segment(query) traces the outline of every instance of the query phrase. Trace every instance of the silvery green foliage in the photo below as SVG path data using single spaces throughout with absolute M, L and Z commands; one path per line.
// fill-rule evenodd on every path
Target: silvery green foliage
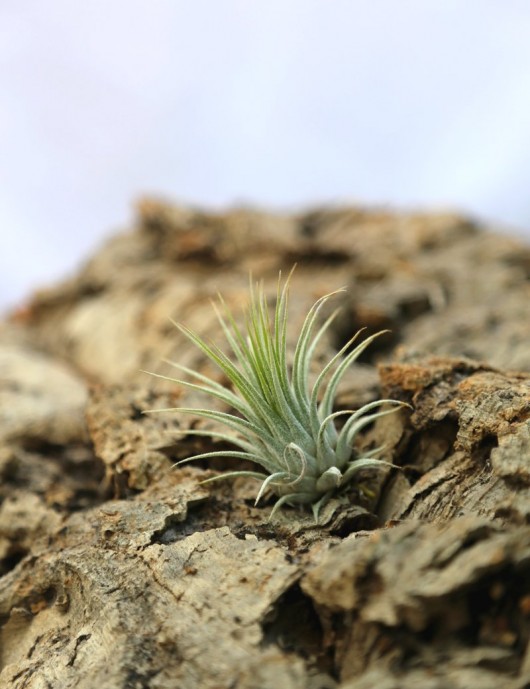
M 278 496 L 271 515 L 286 503 L 311 505 L 316 520 L 320 509 L 335 491 L 350 482 L 362 468 L 389 465 L 375 457 L 380 449 L 358 455 L 352 446 L 359 432 L 377 418 L 396 411 L 403 403 L 386 399 L 374 401 L 356 410 L 333 411 L 333 402 L 340 380 L 348 368 L 380 333 L 370 336 L 349 351 L 358 337 L 358 333 L 340 349 L 323 368 L 310 389 L 308 381 L 311 360 L 318 342 L 331 324 L 336 312 L 318 328 L 317 321 L 323 306 L 336 292 L 323 296 L 311 308 L 304 321 L 295 350 L 291 371 L 287 361 L 288 279 L 282 289 L 279 279 L 276 305 L 272 317 L 262 286 L 251 287 L 251 296 L 246 318 L 246 331 L 240 328 L 222 299 L 217 315 L 233 354 L 231 359 L 217 345 L 208 343 L 183 325 L 176 325 L 229 379 L 232 389 L 184 366 L 170 362 L 196 382 L 169 378 L 186 387 L 201 391 L 226 403 L 235 413 L 229 413 L 202 408 L 178 408 L 171 410 L 221 422 L 231 433 L 202 430 L 187 430 L 187 434 L 211 436 L 230 442 L 239 449 L 214 451 L 196 455 L 183 461 L 222 456 L 248 460 L 260 466 L 266 473 L 254 471 L 233 471 L 208 480 L 249 475 L 262 481 L 256 504 L 268 489 Z M 348 416 L 340 431 L 336 428 L 335 421 L 340 416 Z

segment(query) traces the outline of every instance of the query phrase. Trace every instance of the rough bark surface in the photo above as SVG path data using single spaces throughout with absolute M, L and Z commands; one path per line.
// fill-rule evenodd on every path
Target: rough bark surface
M 241 209 L 219 216 L 147 199 L 139 204 L 136 228 L 112 239 L 71 280 L 37 294 L 0 326 L 0 687 L 8 689 L 187 689 L 378 689 L 523 688 L 530 686 L 530 248 L 456 215 L 401 214 L 357 208 L 315 211 L 286 217 Z M 210 339 L 223 340 L 210 301 L 219 291 L 238 315 L 247 301 L 249 271 L 275 293 L 278 270 L 288 272 L 296 261 L 290 300 L 290 336 L 294 342 L 306 312 L 317 297 L 344 285 L 348 290 L 334 299 L 343 309 L 316 358 L 315 369 L 359 328 L 390 329 L 347 374 L 337 397 L 338 407 L 353 408 L 383 395 L 409 402 L 413 409 L 379 419 L 360 442 L 385 445 L 385 458 L 399 467 L 365 477 L 325 506 L 318 526 L 307 512 L 288 507 L 269 521 L 271 502 L 255 507 L 256 484 L 248 478 L 204 484 L 200 481 L 237 464 L 229 459 L 172 467 L 174 462 L 215 446 L 215 442 L 185 432 L 206 422 L 170 413 L 144 414 L 147 409 L 205 405 L 201 395 L 142 372 L 169 373 L 168 359 L 218 375 L 170 322 L 180 320 Z

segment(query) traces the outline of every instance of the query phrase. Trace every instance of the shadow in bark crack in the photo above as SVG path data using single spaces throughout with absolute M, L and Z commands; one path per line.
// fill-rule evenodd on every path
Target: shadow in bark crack
M 13 545 L 7 552 L 5 556 L 0 560 L 0 578 L 6 574 L 15 568 L 28 553 L 29 552 L 27 549 Z
M 291 587 L 278 599 L 262 624 L 263 632 L 263 646 L 275 645 L 285 652 L 294 654 L 302 658 L 313 673 L 321 673 L 330 677 L 337 679 L 333 663 L 332 649 L 325 646 L 323 628 L 310 598 L 303 593 L 299 585 L 295 584 Z

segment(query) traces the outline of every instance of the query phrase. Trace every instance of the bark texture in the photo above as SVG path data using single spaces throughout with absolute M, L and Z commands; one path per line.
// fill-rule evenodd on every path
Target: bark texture
M 111 239 L 71 280 L 37 294 L 0 326 L 0 686 L 9 689 L 196 689 L 398 689 L 405 686 L 413 689 L 523 689 L 530 686 L 530 248 L 457 215 L 396 214 L 359 208 L 319 210 L 288 216 L 242 210 L 216 215 L 148 199 L 139 203 L 136 227 Z M 294 262 L 289 321 L 291 343 L 295 341 L 306 312 L 317 298 L 344 285 L 348 289 L 334 300 L 343 308 L 316 357 L 315 371 L 361 326 L 371 332 L 388 328 L 344 378 L 337 400 L 338 408 L 352 408 L 386 395 L 412 404 L 412 410 L 381 418 L 360 440 L 367 445 L 385 445 L 384 457 L 399 468 L 365 476 L 325 506 L 318 526 L 307 512 L 288 507 L 269 521 L 271 502 L 255 507 L 256 483 L 248 478 L 202 485 L 201 480 L 238 465 L 234 460 L 215 459 L 172 468 L 173 462 L 220 445 L 185 431 L 205 426 L 205 420 L 170 413 L 144 414 L 145 410 L 205 404 L 203 396 L 142 372 L 170 373 L 169 359 L 221 378 L 170 322 L 180 320 L 214 342 L 223 341 L 210 301 L 219 291 L 237 315 L 247 301 L 249 272 L 275 294 L 278 269 L 288 273 Z

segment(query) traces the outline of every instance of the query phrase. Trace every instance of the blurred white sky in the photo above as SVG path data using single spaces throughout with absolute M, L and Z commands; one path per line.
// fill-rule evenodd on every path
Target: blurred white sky
M 515 231 L 530 237 L 530 3 L 526 0 L 266 0 L 91 0 L 85 3 L 62 0 L 0 0 L 0 308 L 17 302 L 34 287 L 58 278 L 90 253 L 103 236 L 128 223 L 132 199 L 148 192 L 202 205 L 226 206 L 241 203 L 289 209 L 318 203 L 355 201 L 411 207 L 448 206 L 515 227 Z

